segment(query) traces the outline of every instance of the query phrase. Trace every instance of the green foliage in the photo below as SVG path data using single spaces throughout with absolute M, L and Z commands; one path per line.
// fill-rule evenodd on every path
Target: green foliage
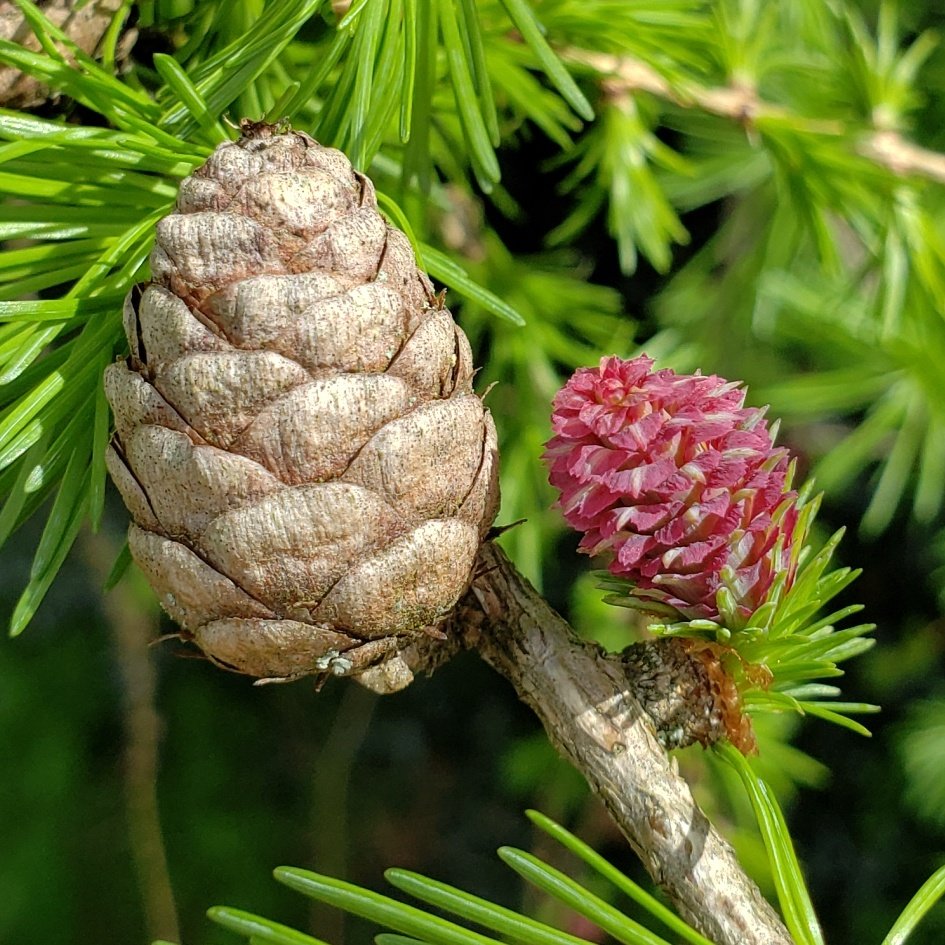
M 682 940 L 693 945 L 705 945 L 706 941 L 702 935 L 695 931 L 663 904 L 618 870 L 602 856 L 571 833 L 538 811 L 527 811 L 529 819 L 543 831 L 608 881 L 616 890 L 633 900 Z
M 374 940 L 382 945 L 497 945 L 500 941 L 516 945 L 589 945 L 589 941 L 446 884 L 404 869 L 388 869 L 384 875 L 391 885 L 426 905 L 497 935 L 498 939 L 409 904 L 335 878 L 292 867 L 277 867 L 274 878 L 297 892 L 395 931 L 381 934 Z M 712 943 L 575 836 L 539 812 L 529 811 L 529 817 L 537 826 L 644 909 L 649 925 L 642 925 L 565 874 L 529 852 L 501 847 L 499 857 L 526 881 L 580 915 L 622 945 L 668 945 L 669 941 L 651 927 L 657 923 L 672 932 L 673 940 L 693 945 Z M 766 783 L 754 773 L 748 760 L 730 745 L 717 749 L 722 759 L 736 771 L 748 796 L 764 840 L 786 924 L 796 945 L 823 945 L 824 940 L 782 812 Z M 209 909 L 208 916 L 215 922 L 251 941 L 273 945 L 324 945 L 318 939 L 243 910 L 220 906 Z M 880 945 L 904 945 L 924 916 L 945 893 L 945 866 L 931 876 L 902 912 Z
M 179 181 L 205 159 L 211 147 L 230 136 L 221 119 L 277 113 L 310 127 L 323 142 L 344 147 L 365 168 L 385 147 L 388 167 L 399 168 L 400 188 L 418 179 L 428 187 L 442 157 L 463 153 L 448 131 L 431 159 L 434 118 L 442 117 L 469 144 L 471 172 L 485 189 L 498 181 L 499 112 L 490 88 L 485 59 L 490 51 L 508 46 L 507 29 L 513 23 L 525 39 L 526 58 L 506 59 L 505 78 L 519 93 L 532 68 L 543 70 L 584 118 L 592 117 L 586 100 L 550 49 L 529 8 L 519 1 L 481 15 L 472 3 L 431 5 L 399 0 L 355 4 L 339 22 L 323 0 L 245 4 L 208 3 L 193 7 L 156 4 L 142 11 L 144 24 L 182 17 L 191 36 L 174 56 L 159 54 L 122 80 L 80 51 L 27 0 L 20 5 L 43 46 L 37 54 L 11 42 L 0 42 L 0 62 L 42 79 L 112 127 L 104 128 L 48 121 L 13 112 L 0 113 L 0 192 L 18 200 L 0 207 L 0 238 L 27 243 L 0 250 L 0 495 L 6 499 L 0 517 L 0 545 L 53 494 L 54 498 L 27 587 L 10 620 L 11 633 L 20 633 L 30 621 L 84 522 L 101 518 L 105 477 L 103 452 L 110 424 L 99 378 L 106 364 L 123 350 L 119 313 L 123 296 L 134 282 L 145 280 L 155 222 L 171 210 Z M 481 311 L 522 325 L 523 318 L 507 299 L 472 279 L 457 259 L 425 241 L 417 246 L 428 270 Z M 415 213 L 412 222 L 389 197 L 384 205 L 393 219 L 421 232 L 427 221 Z M 455 91 L 453 108 L 436 100 L 447 73 Z M 545 125 L 561 128 L 572 120 L 545 105 Z M 446 172 L 463 181 L 467 170 L 446 158 Z M 594 286 L 586 293 L 593 309 Z
M 547 240 L 568 247 L 605 210 L 622 266 L 630 272 L 641 253 L 660 271 L 672 265 L 674 244 L 689 239 L 679 214 L 725 197 L 733 201 L 729 221 L 670 282 L 657 311 L 661 332 L 646 345 L 672 362 L 693 362 L 760 383 L 758 391 L 792 425 L 865 411 L 865 421 L 826 451 L 817 470 L 822 486 L 834 493 L 885 452 L 864 527 L 882 529 L 908 490 L 917 516 L 935 519 L 945 490 L 945 407 L 936 378 L 945 342 L 937 312 L 945 296 L 945 244 L 934 223 L 940 194 L 919 179 L 899 176 L 872 150 L 878 133 L 907 129 L 917 73 L 933 47 L 925 35 L 901 51 L 891 6 L 884 6 L 875 40 L 860 15 L 844 7 L 766 8 L 753 4 L 654 3 L 496 2 L 388 0 L 354 3 L 339 20 L 325 0 L 142 5 L 141 24 L 175 29 L 179 48 L 118 76 L 82 53 L 25 0 L 22 7 L 43 42 L 42 53 L 0 44 L 0 60 L 42 78 L 111 126 L 110 130 L 4 114 L 0 134 L 8 142 L 0 186 L 28 203 L 4 208 L 3 235 L 29 243 L 2 251 L 0 295 L 10 299 L 41 292 L 49 301 L 8 308 L 0 315 L 0 492 L 7 496 L 0 539 L 41 506 L 73 460 L 85 484 L 60 496 L 57 518 L 13 628 L 24 628 L 87 512 L 96 522 L 104 489 L 100 449 L 107 420 L 93 390 L 100 367 L 121 350 L 116 299 L 144 277 L 153 222 L 170 207 L 177 182 L 229 134 L 223 118 L 283 116 L 342 149 L 384 182 L 432 273 L 470 300 L 462 312 L 493 377 L 528 399 L 502 422 L 507 520 L 528 516 L 536 525 L 506 539 L 527 572 L 538 581 L 554 525 L 542 510 L 550 496 L 532 461 L 546 428 L 547 401 L 565 371 L 630 342 L 616 296 L 583 280 L 579 262 L 566 307 L 542 262 L 511 262 L 488 225 L 473 236 L 482 264 L 464 247 L 444 253 L 437 221 L 479 186 L 502 212 L 515 214 L 515 203 L 500 186 L 496 147 L 529 138 L 529 124 L 545 133 L 574 167 L 563 183 L 562 215 Z M 519 342 L 481 316 L 482 310 L 528 323 Z M 595 113 L 566 64 L 585 81 L 603 77 Z M 516 292 L 515 266 L 536 280 L 529 292 Z M 90 221 L 90 210 L 109 206 L 108 222 Z M 719 91 L 726 82 L 739 93 L 741 104 Z M 747 279 L 759 287 L 756 297 L 742 291 Z M 810 110 L 812 81 L 821 93 Z
M 150 135 L 135 121 L 116 131 L 65 126 L 7 112 L 0 115 L 1 189 L 23 203 L 1 207 L 0 232 L 5 238 L 27 241 L 30 246 L 0 250 L 0 293 L 9 299 L 48 291 L 59 297 L 47 300 L 0 302 L 0 493 L 7 497 L 0 516 L 0 544 L 54 492 L 55 496 L 27 587 L 11 618 L 11 632 L 18 633 L 27 625 L 87 517 L 98 523 L 104 498 L 104 452 L 111 423 L 101 384 L 101 373 L 119 349 L 121 299 L 145 267 L 156 221 L 171 209 L 175 193 L 172 181 L 185 175 L 207 153 L 168 145 L 160 130 Z
M 602 206 L 607 206 L 607 230 L 616 242 L 622 271 L 632 273 L 636 268 L 640 251 L 659 273 L 670 269 L 673 244 L 686 244 L 690 238 L 654 173 L 657 168 L 688 176 L 689 170 L 685 161 L 656 137 L 653 127 L 654 115 L 643 115 L 643 109 L 636 99 L 623 95 L 604 105 L 598 122 L 585 136 L 569 157 L 577 158 L 577 165 L 562 186 L 566 192 L 577 191 L 581 197 L 574 210 L 548 237 L 552 244 L 565 244 L 594 222 Z
M 779 902 L 788 928 L 798 945 L 823 945 L 824 940 L 782 811 L 766 783 L 754 773 L 748 760 L 730 745 L 721 745 L 716 750 L 722 759 L 736 770 L 749 797 L 765 843 L 776 884 Z M 945 893 L 945 867 L 941 867 L 927 880 L 905 908 L 880 945 L 903 945 L 925 915 Z
M 811 902 L 783 814 L 765 782 L 755 776 L 744 756 L 730 745 L 723 745 L 717 749 L 721 756 L 736 769 L 748 794 L 770 861 L 776 889 L 786 924 L 797 945 L 823 945 L 824 939 Z
M 883 940 L 882 945 L 902 945 L 906 942 L 921 920 L 939 900 L 945 892 L 945 867 L 941 867 L 923 885 L 903 911 L 888 934 Z
M 498 941 L 519 945 L 589 945 L 588 941 L 443 883 L 406 870 L 390 869 L 384 875 L 391 885 L 426 904 L 498 935 L 494 938 L 412 906 L 343 881 L 296 868 L 280 867 L 274 873 L 276 879 L 298 892 L 394 930 L 398 935 L 383 934 L 378 940 L 393 945 L 404 945 L 409 941 L 438 945 L 497 945 Z M 668 940 L 621 912 L 572 879 L 528 852 L 502 847 L 498 856 L 529 883 L 570 908 L 624 945 L 669 945 Z M 540 813 L 532 811 L 528 815 L 537 826 L 643 907 L 650 917 L 658 920 L 680 940 L 691 945 L 711 945 L 707 939 L 570 833 Z M 310 945 L 317 940 L 241 910 L 216 906 L 207 912 L 212 920 L 248 938 L 277 945 Z
M 902 761 L 906 784 L 906 799 L 924 821 L 938 825 L 945 824 L 945 700 L 938 698 L 914 704 L 901 728 L 898 749 Z
M 470 267 L 473 274 L 525 316 L 527 329 L 522 331 L 486 318 L 484 307 L 471 298 L 462 305 L 463 325 L 474 349 L 484 352 L 482 386 L 490 391 L 486 401 L 495 416 L 500 438 L 502 515 L 505 522 L 528 518 L 527 525 L 509 530 L 501 542 L 532 581 L 541 586 L 544 560 L 556 532 L 560 529 L 560 516 L 551 507 L 555 496 L 538 459 L 550 434 L 550 404 L 561 383 L 561 377 L 578 365 L 596 361 L 601 351 L 626 349 L 631 341 L 634 325 L 622 316 L 619 295 L 611 289 L 585 281 L 589 267 L 573 254 L 560 251 L 531 257 L 513 257 L 493 234 L 484 234 L 482 260 Z
M 921 522 L 940 522 L 945 484 L 945 401 L 936 380 L 945 342 L 941 320 L 945 267 L 940 219 L 942 192 L 924 177 L 942 178 L 926 161 L 937 160 L 904 138 L 921 103 L 916 76 L 935 45 L 928 33 L 903 48 L 898 37 L 894 4 L 883 3 L 875 37 L 856 11 L 842 5 L 768 6 L 743 4 L 740 16 L 728 13 L 736 4 L 720 4 L 724 54 L 722 81 L 745 89 L 744 120 L 748 134 L 733 134 L 706 113 L 740 120 L 736 103 L 719 99 L 710 84 L 689 85 L 685 92 L 703 108 L 665 108 L 660 119 L 679 133 L 690 173 L 662 175 L 667 194 L 678 207 L 690 208 L 727 194 L 732 200 L 727 221 L 670 283 L 657 306 L 663 336 L 655 345 L 680 364 L 708 358 L 718 372 L 750 381 L 755 395 L 797 432 L 840 421 L 839 433 L 815 445 L 817 482 L 832 495 L 849 488 L 872 467 L 871 495 L 861 526 L 871 535 L 886 529 L 899 506 L 907 502 Z
M 793 585 L 786 587 L 787 570 L 777 574 L 765 601 L 750 617 L 741 619 L 734 604 L 735 597 L 724 584 L 718 593 L 721 616 L 719 621 L 704 619 L 647 623 L 647 629 L 655 635 L 693 637 L 730 647 L 740 659 L 729 666 L 743 691 L 744 706 L 749 712 L 792 711 L 822 718 L 868 736 L 869 731 L 848 715 L 877 712 L 879 707 L 863 703 L 824 702 L 841 694 L 838 688 L 820 681 L 843 675 L 837 665 L 870 649 L 875 641 L 865 636 L 875 627 L 869 623 L 838 629 L 835 625 L 863 609 L 853 604 L 821 617 L 821 610 L 860 574 L 849 567 L 826 571 L 843 533 L 836 532 L 815 555 L 808 538 L 821 498 L 810 499 L 809 490 L 797 501 L 798 515 L 791 551 L 796 574 Z M 606 602 L 649 613 L 665 610 L 670 618 L 677 613 L 674 609 L 647 599 L 644 593 L 629 585 L 625 580 L 603 572 L 600 585 L 609 591 Z M 763 668 L 762 679 L 758 679 L 757 668 Z

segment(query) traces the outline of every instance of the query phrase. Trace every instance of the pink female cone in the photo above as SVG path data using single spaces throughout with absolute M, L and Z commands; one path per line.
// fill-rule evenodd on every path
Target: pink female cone
M 744 406 L 745 390 L 714 375 L 678 375 L 670 370 L 652 371 L 653 360 L 641 355 L 631 361 L 607 356 L 597 368 L 580 368 L 556 396 L 552 420 L 553 434 L 544 456 L 550 467 L 550 482 L 561 492 L 559 504 L 568 523 L 584 534 L 579 547 L 585 553 L 610 557 L 609 571 L 631 582 L 633 596 L 673 607 L 684 617 L 720 620 L 719 590 L 728 588 L 739 624 L 747 619 L 765 600 L 777 572 L 785 570 L 788 584 L 793 580 L 791 541 L 797 517 L 796 493 L 789 488 L 789 457 L 786 449 L 774 447 L 762 410 Z

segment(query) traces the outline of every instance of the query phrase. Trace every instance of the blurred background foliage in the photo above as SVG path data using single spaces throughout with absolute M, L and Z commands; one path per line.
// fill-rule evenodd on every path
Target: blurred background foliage
M 945 514 L 945 55 L 940 4 L 826 0 L 356 0 L 352 3 L 154 0 L 119 4 L 96 67 L 52 41 L 33 54 L 17 39 L 0 43 L 0 63 L 38 76 L 58 93 L 23 110 L 0 109 L 0 495 L 0 613 L 26 634 L 0 648 L 0 937 L 9 941 L 214 943 L 234 940 L 202 915 L 216 901 L 252 909 L 334 941 L 367 942 L 368 927 L 306 903 L 269 880 L 269 868 L 286 862 L 376 886 L 386 865 L 417 869 L 594 938 L 594 932 L 513 884 L 492 851 L 504 842 L 558 857 L 519 812 L 531 805 L 562 821 L 639 880 L 641 871 L 578 776 L 556 757 L 514 694 L 470 654 L 387 700 L 343 684 L 254 687 L 163 646 L 144 648 L 163 628 L 153 600 L 132 571 L 106 595 L 101 590 L 121 546 L 125 515 L 105 489 L 99 449 L 108 428 L 97 380 L 102 365 L 121 349 L 117 299 L 145 270 L 151 228 L 184 176 L 240 117 L 283 116 L 368 169 L 416 241 L 473 343 L 502 439 L 503 524 L 526 518 L 502 540 L 517 562 L 583 633 L 619 649 L 639 632 L 624 611 L 606 606 L 561 524 L 539 460 L 553 394 L 574 366 L 643 349 L 666 365 L 744 379 L 824 493 L 822 534 L 848 526 L 839 561 L 865 570 L 841 603 L 862 602 L 880 645 L 849 667 L 845 694 L 884 706 L 871 739 L 793 719 L 765 719 L 758 767 L 790 809 L 792 830 L 829 943 L 874 941 L 945 853 Z M 766 889 L 765 858 L 734 776 L 691 749 L 678 757 L 696 792 Z M 939 909 L 911 941 L 942 942 L 945 920 Z

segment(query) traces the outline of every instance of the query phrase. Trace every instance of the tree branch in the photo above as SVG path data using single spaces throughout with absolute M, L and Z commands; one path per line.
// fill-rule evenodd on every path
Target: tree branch
M 140 891 L 147 939 L 179 940 L 178 919 L 160 821 L 157 787 L 161 722 L 155 703 L 157 676 L 154 653 L 147 645 L 157 636 L 159 620 L 156 604 L 152 601 L 146 609 L 126 577 L 102 597 L 103 614 L 114 640 L 116 661 L 121 675 L 124 736 L 124 782 L 131 851 Z M 99 585 L 104 585 L 120 546 L 104 534 L 85 531 L 80 542 L 85 558 Z
M 554 745 L 580 770 L 598 794 L 656 882 L 663 888 L 684 918 L 719 945 L 792 945 L 789 934 L 753 882 L 744 874 L 729 844 L 718 834 L 695 803 L 688 786 L 657 739 L 653 724 L 638 700 L 634 678 L 628 678 L 624 661 L 576 638 L 572 629 L 518 572 L 499 547 L 487 542 L 480 551 L 479 574 L 455 613 L 455 627 L 490 665 L 512 682 L 521 699 L 537 713 Z
M 840 138 L 849 136 L 854 140 L 857 154 L 901 177 L 914 176 L 945 183 L 945 155 L 916 145 L 891 128 L 860 132 L 839 121 L 806 119 L 782 107 L 762 100 L 752 87 L 712 87 L 689 83 L 681 87 L 675 87 L 647 63 L 635 58 L 573 48 L 560 51 L 564 59 L 590 67 L 601 75 L 605 94 L 618 95 L 642 90 L 684 108 L 697 108 L 714 115 L 732 120 L 749 127 L 759 119 L 770 118 L 790 120 L 810 133 Z

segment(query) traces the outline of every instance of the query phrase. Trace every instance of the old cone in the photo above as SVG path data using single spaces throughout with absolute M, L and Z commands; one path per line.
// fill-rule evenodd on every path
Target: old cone
M 241 140 L 221 145 L 181 187 L 175 212 L 159 222 L 151 260 L 152 282 L 130 294 L 123 310 L 130 357 L 109 367 L 104 380 L 117 425 L 107 465 L 134 519 L 129 534 L 131 554 L 186 637 L 222 666 L 258 677 L 282 679 L 327 672 L 351 676 L 381 692 L 407 685 L 416 661 L 469 582 L 479 543 L 493 520 L 497 502 L 496 436 L 491 417 L 473 390 L 470 345 L 417 266 L 408 239 L 379 215 L 373 187 L 340 152 L 322 147 L 308 136 L 245 122 Z

